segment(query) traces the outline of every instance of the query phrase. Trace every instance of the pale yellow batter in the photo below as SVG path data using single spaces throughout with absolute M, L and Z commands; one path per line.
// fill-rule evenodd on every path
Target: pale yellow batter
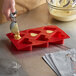
M 53 33 L 55 31 L 47 30 L 45 31 L 48 33 Z
M 58 10 L 52 9 L 54 10 L 50 11 L 50 13 L 53 17 L 54 18 L 61 21 L 68 21 L 75 20 L 76 18 L 76 11 L 66 11 Z
M 39 34 L 34 33 L 30 33 L 32 37 L 33 36 L 37 36 Z
M 22 39 L 21 38 L 20 34 L 15 34 L 14 37 L 16 40 Z

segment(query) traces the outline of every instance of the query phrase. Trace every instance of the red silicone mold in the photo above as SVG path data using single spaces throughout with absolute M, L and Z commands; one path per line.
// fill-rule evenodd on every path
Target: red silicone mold
M 8 37 L 16 48 L 18 50 L 32 50 L 32 47 L 48 47 L 50 42 L 51 45 L 51 43 L 56 44 L 63 44 L 64 43 L 64 39 L 69 38 L 70 38 L 65 32 L 56 26 L 55 25 L 51 25 L 49 26 L 42 27 L 31 29 L 25 30 L 20 32 L 20 34 L 22 38 L 19 40 L 15 40 L 14 38 L 14 34 L 10 33 L 7 34 Z M 47 32 L 48 30 L 50 31 L 54 31 L 50 33 Z M 34 33 L 36 35 L 33 36 L 30 34 Z

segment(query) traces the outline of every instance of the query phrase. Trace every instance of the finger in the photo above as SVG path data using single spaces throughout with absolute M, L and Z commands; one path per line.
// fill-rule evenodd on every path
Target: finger
M 6 15 L 7 20 L 10 20 L 10 9 L 5 12 L 5 17 Z
M 13 14 L 16 10 L 14 6 L 11 7 L 11 11 Z
M 11 7 L 11 12 L 14 13 L 15 13 L 16 10 L 14 6 Z M 15 15 L 14 15 L 15 17 L 17 16 Z
M 10 13 L 11 13 L 9 8 L 7 15 L 9 17 L 6 19 L 10 20 Z
M 10 8 L 12 13 L 13 13 L 17 10 L 15 8 L 15 4 L 14 0 L 10 1 L 12 2 L 11 5 L 11 7 Z

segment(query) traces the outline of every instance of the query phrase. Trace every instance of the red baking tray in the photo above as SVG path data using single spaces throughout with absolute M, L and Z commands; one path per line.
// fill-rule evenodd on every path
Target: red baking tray
M 15 40 L 14 38 L 14 34 L 12 33 L 8 33 L 7 36 L 11 41 L 18 51 L 19 50 L 32 50 L 33 47 L 46 47 L 50 46 L 48 45 L 52 43 L 55 44 L 63 44 L 64 43 L 64 39 L 69 38 L 70 38 L 65 32 L 55 25 L 49 25 L 51 26 L 46 26 L 37 28 L 29 29 L 22 31 L 20 31 L 20 36 L 23 37 L 19 40 Z M 51 33 L 47 33 L 47 29 L 48 30 L 54 31 Z M 35 36 L 31 36 L 31 32 L 32 33 L 38 34 Z

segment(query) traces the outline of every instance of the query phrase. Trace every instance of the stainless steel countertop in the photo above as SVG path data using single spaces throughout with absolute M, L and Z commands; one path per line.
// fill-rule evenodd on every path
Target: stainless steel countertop
M 10 32 L 9 26 L 10 24 L 10 22 L 8 22 L 4 24 L 0 24 L 0 58 L 8 58 L 13 59 L 13 58 L 15 59 L 22 65 L 23 69 L 24 73 L 23 71 L 24 74 L 21 74 L 21 72 L 18 76 L 56 76 L 56 75 L 42 59 L 42 56 L 46 53 L 57 51 L 64 49 L 67 49 L 67 47 L 72 48 L 76 48 L 76 20 L 69 22 L 62 22 L 54 20 L 48 12 L 47 6 L 48 5 L 44 4 L 39 7 L 26 14 L 20 15 L 22 16 L 17 17 L 17 22 L 18 20 L 20 30 L 22 30 L 38 27 L 45 26 L 49 24 L 56 25 L 66 32 L 70 37 L 70 39 L 66 39 L 64 45 L 50 45 L 50 47 L 48 48 L 34 48 L 33 51 L 18 52 L 14 50 L 11 49 L 11 43 L 7 37 L 6 38 L 6 34 Z M 16 76 L 18 75 L 14 75 Z

